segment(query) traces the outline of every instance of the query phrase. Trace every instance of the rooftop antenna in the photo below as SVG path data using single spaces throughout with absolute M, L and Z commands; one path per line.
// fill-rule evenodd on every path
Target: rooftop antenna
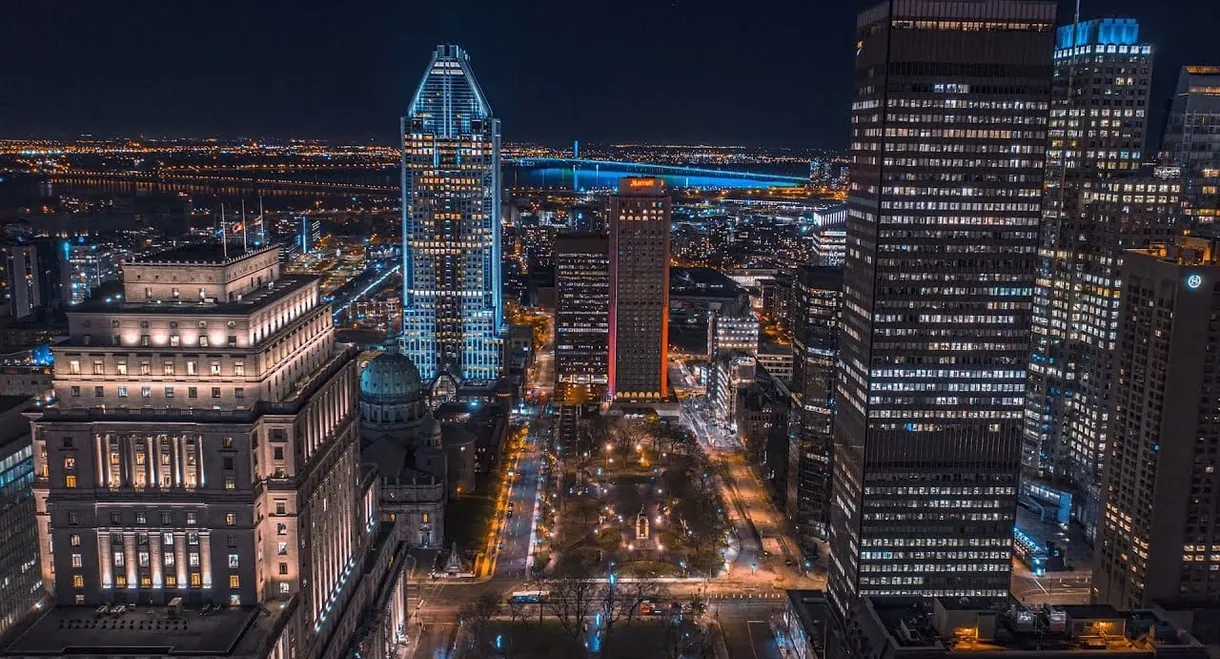
M 244 197 L 241 202 L 241 219 L 243 242 L 243 253 L 248 251 L 247 232 L 247 227 Z
M 222 247 L 225 260 L 227 260 L 227 231 L 226 227 L 223 202 L 221 202 L 220 224 L 222 241 Z

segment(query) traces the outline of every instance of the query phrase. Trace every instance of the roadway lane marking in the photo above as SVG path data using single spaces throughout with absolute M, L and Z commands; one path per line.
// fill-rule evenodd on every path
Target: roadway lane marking
M 530 530 L 526 548 L 525 563 L 526 578 L 528 578 L 528 571 L 533 561 L 533 551 L 536 541 L 537 526 L 540 515 L 541 493 L 543 480 L 540 476 L 535 478 L 534 508 L 531 518 Z M 541 453 L 539 452 L 537 459 L 541 460 Z
M 754 642 L 752 625 L 757 624 L 765 624 L 761 621 L 747 621 L 747 631 L 752 653 L 755 659 L 758 659 L 757 649 Z

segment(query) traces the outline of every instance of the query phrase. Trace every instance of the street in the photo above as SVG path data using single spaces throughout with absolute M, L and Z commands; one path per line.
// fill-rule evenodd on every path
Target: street
M 536 509 L 541 463 L 541 442 L 531 433 L 520 456 L 516 461 L 508 498 L 512 516 L 506 517 L 500 531 L 496 552 L 493 559 L 493 573 L 496 578 L 526 578 L 531 549 L 536 532 Z
M 1035 606 L 1046 604 L 1057 604 L 1061 605 L 1090 603 L 1091 583 L 1091 573 L 1084 571 L 1062 572 L 1049 572 L 1039 577 L 1033 575 L 1022 566 L 1014 562 L 1012 585 L 1012 595 L 1026 605 Z
M 724 635 L 725 643 L 731 657 L 735 659 L 779 659 L 781 655 L 769 625 L 769 619 L 773 613 L 783 607 L 785 599 L 773 600 L 730 600 L 714 601 L 710 603 L 709 610 L 719 622 Z
M 458 611 L 465 602 L 474 600 L 482 590 L 472 585 L 452 585 L 442 580 L 421 579 L 410 582 L 408 589 L 408 608 L 410 618 L 408 622 L 408 641 L 402 658 L 413 657 L 429 659 L 447 657 L 453 645 L 457 630 Z
M 801 574 L 801 557 L 795 541 L 787 532 L 782 515 L 777 511 L 756 469 L 747 463 L 744 449 L 735 435 L 711 420 L 704 397 L 698 394 L 694 380 L 682 363 L 670 361 L 670 379 L 682 404 L 681 419 L 693 432 L 715 468 L 722 494 L 729 507 L 729 518 L 739 543 L 735 558 L 727 577 L 748 582 L 769 582 L 777 586 L 793 588 L 825 588 L 825 575 Z

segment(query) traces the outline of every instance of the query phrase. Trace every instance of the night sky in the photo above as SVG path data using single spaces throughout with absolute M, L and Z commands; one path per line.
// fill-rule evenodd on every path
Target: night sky
M 567 145 L 571 140 L 696 142 L 842 149 L 847 141 L 855 14 L 874 0 L 622 0 L 611 2 L 564 0 L 3 0 L 0 4 L 0 137 L 99 135 L 309 137 L 396 143 L 397 123 L 436 43 L 453 42 L 465 47 L 507 139 Z M 1142 37 L 1155 44 L 1154 123 L 1158 125 L 1182 63 L 1220 64 L 1220 0 L 1084 0 L 1083 18 L 1126 15 L 1141 19 Z M 1061 22 L 1070 21 L 1071 4 L 1063 1 Z

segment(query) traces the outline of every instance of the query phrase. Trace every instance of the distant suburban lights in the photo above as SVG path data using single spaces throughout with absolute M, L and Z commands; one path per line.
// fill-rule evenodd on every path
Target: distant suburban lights
M 1193 290 L 1199 289 L 1203 282 L 1202 276 L 1198 274 L 1192 274 L 1187 277 L 1186 283 L 1187 287 Z

